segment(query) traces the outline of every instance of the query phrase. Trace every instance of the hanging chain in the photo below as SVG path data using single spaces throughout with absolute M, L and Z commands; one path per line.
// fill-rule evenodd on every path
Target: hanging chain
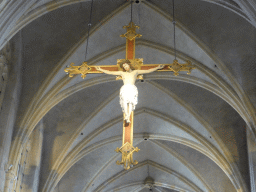
M 175 59 L 176 61 L 176 38 L 175 40 L 176 37 L 175 32 L 176 32 L 175 28 L 176 24 L 174 10 L 174 0 L 173 1 L 173 23 L 172 21 L 174 28 L 174 47 Z
M 90 33 L 90 29 L 92 24 L 91 25 L 92 12 L 93 4 L 93 0 L 91 1 L 91 5 L 90 16 L 88 26 L 88 34 L 86 47 L 85 58 L 85 62 L 86 60 L 88 49 L 88 45 Z
M 131 1 L 131 23 L 133 18 L 132 17 L 133 14 L 132 13 L 133 8 L 132 5 L 133 1 Z

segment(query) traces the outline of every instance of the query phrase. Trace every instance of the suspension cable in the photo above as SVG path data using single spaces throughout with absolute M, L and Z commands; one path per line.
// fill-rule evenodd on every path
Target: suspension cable
M 89 20 L 88 27 L 88 34 L 86 47 L 85 58 L 85 62 L 86 60 L 88 49 L 88 45 L 90 33 L 90 29 L 92 24 L 91 23 L 92 15 L 93 1 L 93 0 L 91 2 L 91 7 Z
M 175 40 L 176 37 L 175 32 L 176 32 L 175 28 L 176 24 L 174 10 L 174 0 L 173 1 L 173 21 L 172 21 L 174 28 L 174 47 L 175 61 L 176 59 L 176 38 Z
M 132 15 L 133 5 L 132 7 L 133 1 L 131 1 L 131 23 L 133 18 L 132 17 L 133 13 Z

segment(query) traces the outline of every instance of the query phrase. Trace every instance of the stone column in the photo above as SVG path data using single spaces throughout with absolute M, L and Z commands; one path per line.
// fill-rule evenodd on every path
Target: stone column
M 12 192 L 12 188 L 13 188 L 14 181 L 16 181 L 16 176 L 11 166 L 13 165 L 6 165 L 10 167 L 8 169 L 7 167 L 5 178 L 6 184 L 4 190 L 4 192 Z
M 5 65 L 7 65 L 7 63 L 6 59 L 4 55 L 0 55 L 0 74 L 2 74 L 4 70 Z
M 253 134 L 249 127 L 247 127 L 247 146 L 248 152 L 249 166 L 250 176 L 251 192 L 256 192 L 256 185 L 255 187 L 256 181 L 256 139 Z
M 0 95 L 4 95 L 3 102 L 1 107 L 1 99 L 0 102 L 0 120 L 1 124 L 0 133 L 0 190 L 4 191 L 14 187 L 11 185 L 16 182 L 12 179 L 12 175 L 18 172 L 11 172 L 7 171 L 6 167 L 9 164 L 13 164 L 9 160 L 9 155 L 12 139 L 12 135 L 16 119 L 19 104 L 19 100 L 22 86 L 21 70 L 22 66 L 22 47 L 21 36 L 19 32 L 13 39 L 11 44 L 14 52 L 11 55 L 11 49 L 7 48 L 0 51 L 0 55 L 6 55 L 8 61 L 8 67 L 7 64 L 6 59 L 2 56 L 0 58 L 1 67 L 0 82 L 4 79 L 6 87 L 4 87 L 5 93 Z M 13 166 L 12 171 L 17 168 Z M 7 69 L 11 67 L 11 70 Z M 8 75 L 8 80 L 6 79 Z
M 42 154 L 43 136 L 43 124 L 42 120 L 41 120 L 36 127 L 30 137 L 30 140 L 31 148 L 28 154 L 26 162 L 26 166 L 24 170 L 24 175 L 22 181 L 22 188 L 21 192 L 33 192 L 38 191 L 38 188 L 40 176 L 41 158 Z
M 4 55 L 0 55 L 0 109 L 2 105 L 2 104 L 5 91 L 6 84 L 7 80 L 7 61 Z
M 4 114 L 2 113 L 2 107 L 5 91 L 6 86 L 7 82 L 7 70 L 8 72 L 7 66 L 7 62 L 6 57 L 2 54 L 0 53 L 0 115 L 4 116 Z M 0 168 L 1 166 L 0 175 L 0 181 L 1 179 L 3 184 L 4 179 L 3 181 L 4 175 L 2 174 L 5 174 L 6 179 L 13 181 L 13 172 L 8 169 L 10 168 L 6 169 L 6 164 L 4 168 L 4 164 L 2 160 L 3 159 L 4 147 L 3 145 L 5 144 L 4 142 L 0 143 Z M 3 119 L 1 116 L 0 118 L 1 125 L 0 136 L 3 131 L 4 131 L 5 125 L 1 119 Z M 11 187 L 8 184 L 7 188 Z M 0 139 L 4 139 L 4 136 L 3 138 Z M 1 182 L 0 185 L 1 187 Z

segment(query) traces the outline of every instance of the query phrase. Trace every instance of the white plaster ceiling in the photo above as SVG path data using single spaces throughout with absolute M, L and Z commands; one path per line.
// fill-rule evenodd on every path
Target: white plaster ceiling
M 145 82 L 138 81 L 139 101 L 135 111 L 134 130 L 134 145 L 142 149 L 133 156 L 140 163 L 127 171 L 114 163 L 122 157 L 113 150 L 121 146 L 122 126 L 122 112 L 119 104 L 118 91 L 122 84 L 113 77 L 102 74 L 88 75 L 84 80 L 78 75 L 70 79 L 62 70 L 73 61 L 77 66 L 83 62 L 86 43 L 88 18 L 90 7 L 89 1 L 72 4 L 68 1 L 59 1 L 60 8 L 49 9 L 47 13 L 35 20 L 22 29 L 24 71 L 22 80 L 23 84 L 19 114 L 22 118 L 16 122 L 16 134 L 20 134 L 19 125 L 26 127 L 28 134 L 33 130 L 38 122 L 42 120 L 44 125 L 44 133 L 43 154 L 39 187 L 39 191 L 70 192 L 101 191 L 149 191 L 144 181 L 148 175 L 154 179 L 153 191 L 234 191 L 238 190 L 249 191 L 248 168 L 246 152 L 245 127 L 255 125 L 254 113 L 255 101 L 255 58 L 256 31 L 252 20 L 235 1 L 213 1 L 213 2 L 181 0 L 176 2 L 177 24 L 177 55 L 180 62 L 190 59 L 197 68 L 189 76 L 183 71 L 177 78 L 171 73 L 154 73 L 145 75 Z M 96 0 L 94 5 L 92 33 L 89 40 L 88 65 L 114 65 L 117 59 L 125 58 L 125 39 L 118 37 L 126 31 L 122 27 L 130 22 L 130 5 L 125 1 Z M 134 6 L 134 22 L 141 27 L 138 31 L 143 36 L 137 41 L 136 58 L 143 58 L 145 64 L 171 63 L 173 59 L 173 30 L 171 14 L 171 1 L 161 0 L 149 0 Z M 52 2 L 50 1 L 37 1 L 25 12 L 28 14 Z

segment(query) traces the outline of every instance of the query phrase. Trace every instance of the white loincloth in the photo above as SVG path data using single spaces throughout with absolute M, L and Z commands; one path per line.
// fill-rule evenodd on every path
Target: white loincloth
M 123 85 L 120 90 L 120 104 L 122 108 L 123 112 L 125 112 L 124 109 L 124 105 L 128 105 L 126 104 L 131 103 L 133 107 L 132 111 L 133 110 L 135 110 L 135 107 L 138 102 L 138 91 L 136 86 L 135 85 L 127 84 L 128 85 Z

